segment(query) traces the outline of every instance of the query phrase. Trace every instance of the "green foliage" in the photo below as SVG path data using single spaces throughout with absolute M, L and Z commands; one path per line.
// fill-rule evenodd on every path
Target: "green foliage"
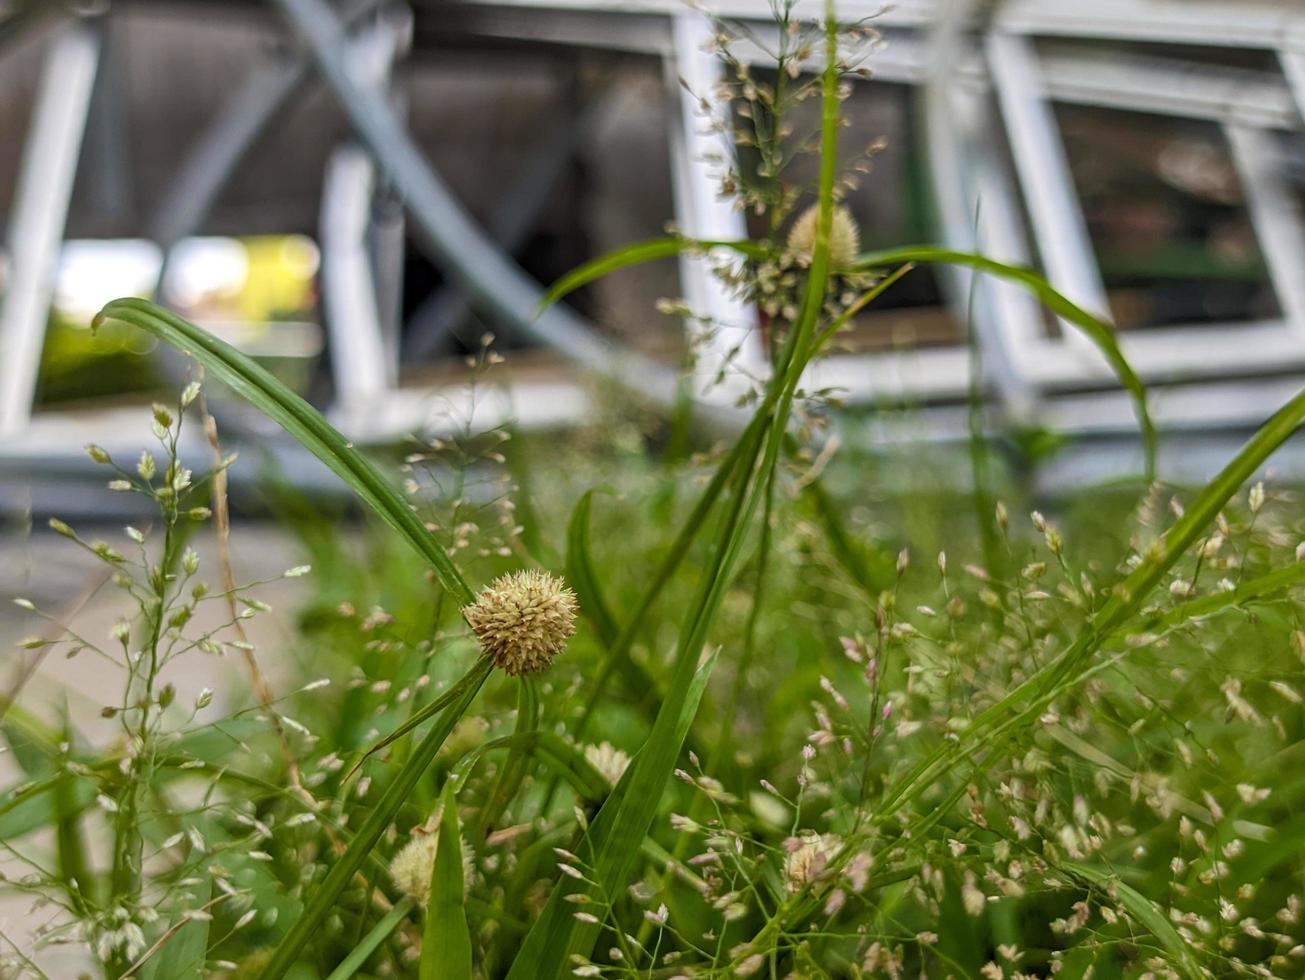
M 900 455 L 837 452 L 819 438 L 833 401 L 801 380 L 853 318 L 920 262 L 956 263 L 1018 283 L 1094 340 L 1134 399 L 1149 460 L 1156 441 L 1143 388 L 1106 326 L 1027 270 L 935 247 L 893 248 L 836 269 L 829 250 L 841 191 L 839 109 L 850 31 L 832 17 L 805 33 L 782 2 L 776 80 L 741 75 L 733 92 L 759 164 L 737 187 L 738 200 L 764 213 L 768 235 L 758 242 L 645 241 L 589 263 L 556 284 L 547 303 L 610 271 L 692 250 L 733 250 L 721 278 L 766 311 L 771 373 L 744 381 L 748 421 L 721 448 L 689 455 L 687 410 L 676 420 L 675 451 L 661 460 L 596 419 L 567 447 L 491 432 L 469 430 L 421 445 L 400 466 L 403 487 L 273 376 L 194 325 L 143 300 L 115 300 L 96 321 L 139 328 L 182 351 L 311 450 L 342 478 L 385 532 L 349 540 L 332 515 L 281 486 L 270 496 L 314 563 L 313 588 L 277 661 L 285 696 L 270 696 L 241 623 L 268 610 L 251 582 L 210 589 L 188 537 L 215 512 L 225 541 L 221 470 L 196 478 L 177 457 L 181 424 L 197 410 L 198 384 L 153 413 L 158 447 L 128 468 L 91 446 L 116 491 L 142 494 L 160 514 L 155 537 L 130 528 L 124 553 L 56 521 L 52 530 L 105 565 L 129 610 L 102 647 L 22 599 L 53 628 L 23 647 L 112 660 L 124 682 L 93 708 L 122 727 L 122 739 L 105 746 L 82 734 L 84 703 L 70 706 L 63 726 L 6 701 L 0 731 L 22 778 L 0 796 L 0 835 L 9 851 L 50 849 L 12 889 L 59 905 L 51 937 L 81 941 L 106 977 L 502 977 L 1036 975 L 1160 977 L 1299 973 L 1305 880 L 1299 860 L 1305 776 L 1295 776 L 1305 740 L 1302 523 L 1292 489 L 1243 488 L 1305 418 L 1305 392 L 1282 408 L 1205 488 L 1093 488 L 1023 522 L 1001 500 L 1027 511 L 1021 474 L 1003 473 L 975 423 L 967 459 L 915 446 Z M 462 617 L 476 583 L 562 554 L 585 621 L 547 673 L 497 679 Z M 242 657 L 254 691 L 230 714 L 214 718 L 211 692 L 183 706 L 161 671 L 184 657 Z M 793 152 L 818 152 L 813 244 L 799 254 L 780 232 L 801 194 L 780 178 Z M 783 111 L 805 98 L 820 99 L 820 131 L 790 140 Z M 226 608 L 217 628 L 195 626 L 197 609 Z M 1025 434 L 1027 464 L 1054 438 Z M 476 376 L 494 360 L 488 339 L 474 359 Z M 518 512 L 510 498 L 513 479 L 530 498 Z M 0 966 L 31 971 L 21 950 Z M 818 51 L 818 80 L 800 80 Z
M 457 799 L 450 782 L 446 787 L 438 832 L 438 847 L 430 896 L 427 906 L 419 974 L 420 980 L 471 980 L 473 973 L 471 940 L 464 905 L 463 852 L 457 810 Z

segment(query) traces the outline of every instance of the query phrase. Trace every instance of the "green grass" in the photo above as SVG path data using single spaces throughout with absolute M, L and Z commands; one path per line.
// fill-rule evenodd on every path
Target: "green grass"
M 743 264 L 721 275 L 769 310 L 772 370 L 745 399 L 750 419 L 722 445 L 685 457 L 693 427 L 686 412 L 673 421 L 675 453 L 657 452 L 656 423 L 618 407 L 563 438 L 471 432 L 423 445 L 388 473 L 265 370 L 194 325 L 141 299 L 111 302 L 96 323 L 135 327 L 180 350 L 326 462 L 376 521 L 361 544 L 341 539 L 333 516 L 284 488 L 268 488 L 281 521 L 301 536 L 315 587 L 285 648 L 253 651 L 240 624 L 267 611 L 253 582 L 215 593 L 188 542 L 213 518 L 225 535 L 224 480 L 184 470 L 176 456 L 181 427 L 194 422 L 198 384 L 154 413 L 157 448 L 130 467 L 89 448 L 117 491 L 144 495 L 160 512 L 154 537 L 129 528 L 122 552 L 55 521 L 54 529 L 107 565 L 125 616 L 105 643 L 59 622 L 24 646 L 114 661 L 124 681 L 100 709 L 123 728 L 114 745 L 88 741 L 75 711 L 49 726 L 41 705 L 5 704 L 0 731 L 24 777 L 0 796 L 4 846 L 28 874 L 3 886 L 57 909 L 49 938 L 78 943 L 107 977 L 511 977 L 1207 976 L 1300 974 L 1305 727 L 1297 490 L 1253 481 L 1305 416 L 1305 392 L 1281 408 L 1206 487 L 1165 487 L 1149 479 L 1042 503 L 1028 499 L 1027 469 L 1001 473 L 976 424 L 963 452 L 819 453 L 828 400 L 800 390 L 803 373 L 848 322 L 917 262 L 953 262 L 1020 284 L 1097 343 L 1134 399 L 1149 462 L 1156 442 L 1143 387 L 1102 324 L 1027 270 L 928 246 L 889 250 L 834 268 L 829 242 L 840 178 L 838 132 L 845 34 L 830 11 L 808 43 L 826 54 L 819 83 L 782 90 L 739 84 L 765 168 L 741 199 L 771 209 L 768 240 L 729 244 Z M 484 586 L 506 572 L 541 565 L 568 578 L 580 607 L 579 630 L 549 669 L 519 678 L 496 671 L 471 632 Z M 814 244 L 801 255 L 778 234 L 796 202 L 779 178 L 785 99 L 820 98 Z M 225 718 L 204 698 L 181 706 L 160 671 L 175 660 L 244 655 L 256 692 Z M 550 302 L 601 273 L 708 245 L 676 238 L 621 249 L 562 280 Z M 257 660 L 272 657 L 292 683 L 279 701 L 263 694 Z M 32 950 L 6 939 L 5 968 L 40 976 Z M 198 633 L 195 611 L 215 601 L 231 616 Z M 532 605 L 497 611 L 524 630 Z

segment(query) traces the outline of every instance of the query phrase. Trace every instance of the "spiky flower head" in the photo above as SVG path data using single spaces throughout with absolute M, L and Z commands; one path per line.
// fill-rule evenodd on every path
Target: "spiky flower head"
M 833 206 L 829 242 L 829 264 L 832 271 L 846 270 L 853 265 L 860 251 L 860 241 L 859 230 L 855 220 L 848 208 L 840 204 Z M 789 232 L 788 247 L 802 265 L 809 264 L 814 253 L 820 213 L 819 204 L 813 204 L 800 215 Z
M 429 899 L 438 847 L 439 818 L 438 814 L 424 825 L 415 829 L 410 840 L 394 856 L 389 867 L 389 874 L 396 887 L 403 893 L 424 905 Z M 470 882 L 474 872 L 474 855 L 465 839 L 460 839 L 464 882 Z
M 545 670 L 564 648 L 568 639 L 574 634 L 578 607 L 576 597 L 563 580 L 546 572 L 532 569 L 510 573 L 495 580 L 463 611 L 468 623 L 479 639 L 483 651 L 500 668 L 510 675 L 516 676 Z

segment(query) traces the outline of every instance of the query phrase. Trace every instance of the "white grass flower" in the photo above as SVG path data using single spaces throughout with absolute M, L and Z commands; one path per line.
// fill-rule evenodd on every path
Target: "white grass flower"
M 801 891 L 804 887 L 820 878 L 828 864 L 831 857 L 836 853 L 840 843 L 839 838 L 833 835 L 820 835 L 808 833 L 790 843 L 791 848 L 784 865 L 784 876 L 788 892 L 795 894 Z
M 604 741 L 597 745 L 585 745 L 584 750 L 585 758 L 602 776 L 613 787 L 617 784 L 631 761 L 630 756 L 622 750 L 613 746 L 608 742 Z
M 490 584 L 464 612 L 467 621 L 479 639 L 483 650 L 497 666 L 513 677 L 538 672 L 550 666 L 575 631 L 578 605 L 575 595 L 560 578 L 540 570 L 524 570 L 502 576 Z

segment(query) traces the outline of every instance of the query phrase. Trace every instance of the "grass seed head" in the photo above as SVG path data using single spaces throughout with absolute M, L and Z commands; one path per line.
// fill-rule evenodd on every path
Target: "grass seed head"
M 845 206 L 835 205 L 832 212 L 832 219 L 829 237 L 829 267 L 835 271 L 851 268 L 860 252 L 859 229 L 853 216 Z M 820 212 L 819 204 L 811 206 L 798 217 L 789 233 L 788 246 L 802 264 L 807 264 L 814 252 Z

